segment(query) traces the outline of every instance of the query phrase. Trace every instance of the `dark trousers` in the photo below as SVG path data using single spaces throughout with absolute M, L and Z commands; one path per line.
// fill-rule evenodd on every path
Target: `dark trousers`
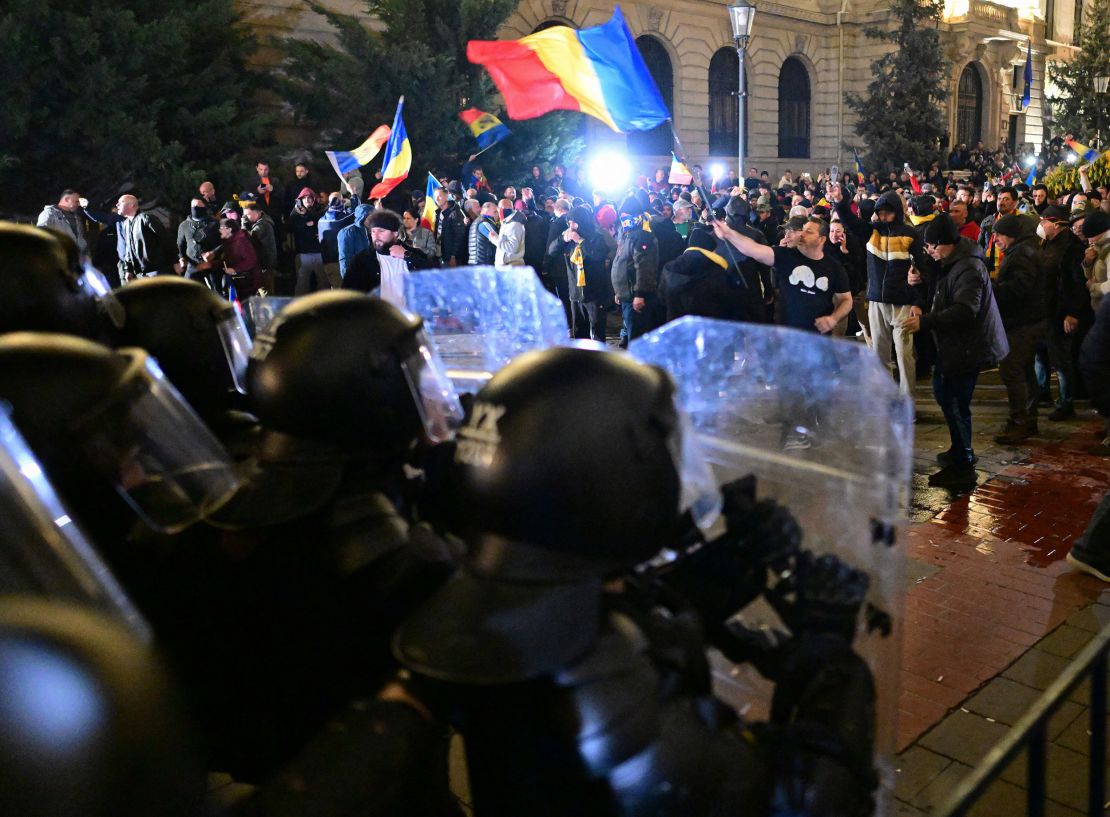
M 933 381 L 933 393 L 947 423 L 951 440 L 950 451 L 957 456 L 962 455 L 970 465 L 973 458 L 971 404 L 979 373 L 948 375 L 942 373 L 939 366 L 934 370 Z
M 571 337 L 581 339 L 588 338 L 605 343 L 606 338 L 606 314 L 601 305 L 595 302 L 571 301 Z
M 1037 370 L 1039 386 L 1042 390 L 1049 388 L 1049 379 L 1052 369 L 1056 370 L 1059 387 L 1059 396 L 1056 402 L 1056 406 L 1065 410 L 1071 408 L 1075 397 L 1076 374 L 1074 348 L 1076 334 L 1066 334 L 1063 329 L 1063 320 L 1055 321 L 1049 326 L 1045 343 L 1045 350 L 1049 367 L 1045 366 L 1039 354 L 1037 360 Z
M 1030 424 L 1036 422 L 1039 391 L 1034 361 L 1037 346 L 1045 336 L 1045 323 L 1041 322 L 1007 329 L 1007 338 L 1010 348 L 1009 355 L 999 364 L 999 373 L 1007 391 L 1010 421 L 1016 424 Z
M 1094 324 L 1083 340 L 1080 355 L 1080 369 L 1093 405 L 1100 415 L 1110 420 L 1110 297 L 1106 297 L 1100 307 Z
M 1087 563 L 1094 557 L 1104 560 L 1110 557 L 1110 492 L 1100 502 L 1083 534 L 1074 544 L 1072 549 L 1076 556 Z
M 641 311 L 637 312 L 633 307 L 632 299 L 621 299 L 621 306 L 623 322 L 621 338 L 631 340 L 655 328 L 663 322 L 657 319 L 660 308 L 659 299 L 655 294 L 644 296 L 645 305 Z

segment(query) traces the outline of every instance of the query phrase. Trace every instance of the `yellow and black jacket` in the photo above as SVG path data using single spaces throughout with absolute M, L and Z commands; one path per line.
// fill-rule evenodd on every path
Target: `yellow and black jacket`
M 868 284 L 866 297 L 870 301 L 895 305 L 926 305 L 927 291 L 925 285 L 911 286 L 907 280 L 910 267 L 916 261 L 919 266 L 926 266 L 922 243 L 917 231 L 906 223 L 902 199 L 896 191 L 887 191 L 876 200 L 875 210 L 892 209 L 896 217 L 890 224 L 879 221 L 867 223 L 854 214 L 848 201 L 837 203 L 837 210 L 843 223 L 866 243 Z

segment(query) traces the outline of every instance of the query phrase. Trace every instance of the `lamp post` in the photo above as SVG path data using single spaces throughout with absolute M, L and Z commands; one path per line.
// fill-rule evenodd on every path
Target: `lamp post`
M 1110 83 L 1110 76 L 1096 76 L 1094 79 L 1095 91 L 1098 96 L 1097 111 L 1097 131 L 1098 147 L 1101 151 L 1104 147 L 1101 136 L 1102 114 L 1102 110 L 1104 106 L 1104 98 Z
M 744 165 L 746 92 L 745 83 L 745 60 L 746 50 L 750 41 L 755 12 L 755 7 L 747 0 L 736 0 L 728 6 L 729 16 L 737 51 L 739 72 L 738 79 L 738 182 L 743 185 L 745 176 Z

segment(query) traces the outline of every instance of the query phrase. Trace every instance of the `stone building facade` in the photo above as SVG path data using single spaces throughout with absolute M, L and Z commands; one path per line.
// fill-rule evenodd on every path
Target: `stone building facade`
M 864 27 L 889 23 L 889 9 L 883 0 L 755 0 L 757 12 L 746 59 L 747 137 L 745 164 L 779 175 L 784 169 L 818 171 L 835 164 L 845 168 L 852 155 L 841 146 L 855 141 L 854 115 L 842 102 L 845 92 L 864 92 L 871 77 L 870 64 L 888 46 L 865 37 Z M 1075 50 L 1073 33 L 1085 0 L 946 0 L 941 36 L 952 67 L 946 109 L 951 143 L 981 141 L 989 147 L 1005 144 L 1020 152 L 1025 144 L 1039 145 L 1049 123 L 1044 104 L 1047 61 L 1068 59 Z M 630 28 L 672 111 L 674 127 L 691 162 L 718 162 L 735 167 L 738 148 L 736 95 L 738 63 L 724 0 L 623 0 L 620 4 Z M 515 39 L 556 23 L 580 28 L 604 23 L 613 11 L 615 0 L 524 0 L 496 34 L 498 39 Z M 259 29 L 294 31 L 306 37 L 327 37 L 325 22 L 292 0 L 268 0 L 250 5 L 248 16 Z M 624 149 L 643 167 L 667 161 L 671 142 L 668 125 L 653 133 L 621 136 L 590 120 L 586 126 L 591 148 L 610 146 Z M 1026 48 L 1031 39 L 1034 81 L 1028 109 L 1021 106 Z M 358 11 L 358 0 L 330 0 L 329 5 L 344 12 Z

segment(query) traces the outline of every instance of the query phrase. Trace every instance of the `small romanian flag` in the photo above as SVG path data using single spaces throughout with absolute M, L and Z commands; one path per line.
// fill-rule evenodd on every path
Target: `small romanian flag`
M 1074 151 L 1083 162 L 1093 162 L 1099 158 L 1099 152 L 1081 143 L 1079 143 L 1069 136 L 1065 139 L 1065 143 Z
M 381 125 L 358 147 L 351 151 L 326 151 L 327 156 L 333 168 L 341 179 L 349 172 L 367 164 L 375 158 L 389 138 L 391 132 L 389 126 Z
M 425 201 L 423 211 L 421 217 L 421 225 L 426 228 L 434 231 L 435 227 L 435 215 L 438 208 L 435 202 L 434 197 L 435 192 L 443 187 L 437 179 L 429 172 L 425 195 Z
M 672 152 L 672 162 L 668 179 L 668 184 L 676 184 L 687 185 L 691 183 L 693 179 L 691 171 L 682 163 L 677 159 L 676 155 Z
M 651 130 L 670 119 L 670 115 L 635 43 L 618 6 L 609 22 L 579 31 L 566 26 L 555 26 L 514 41 L 469 41 L 466 54 L 470 62 L 484 66 L 504 98 L 509 117 L 518 120 L 534 118 L 555 110 L 581 111 L 600 120 L 617 132 Z
M 511 132 L 497 117 L 474 108 L 469 108 L 459 113 L 459 118 L 467 125 L 481 150 L 485 150 L 509 136 Z
M 382 199 L 408 176 L 412 160 L 411 147 L 402 118 L 404 96 L 399 99 L 394 121 L 386 148 L 382 171 L 382 181 L 375 185 L 368 195 L 368 199 Z

